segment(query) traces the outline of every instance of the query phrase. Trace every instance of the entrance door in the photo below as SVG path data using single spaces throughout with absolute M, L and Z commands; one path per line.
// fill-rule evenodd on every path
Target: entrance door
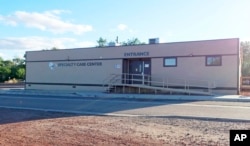
M 127 79 L 129 79 L 127 83 L 132 84 L 149 84 L 150 79 L 149 75 L 151 74 L 151 60 L 149 59 L 131 59 L 126 61 L 128 66 L 128 70 L 125 72 L 130 74 L 127 77 L 126 75 Z

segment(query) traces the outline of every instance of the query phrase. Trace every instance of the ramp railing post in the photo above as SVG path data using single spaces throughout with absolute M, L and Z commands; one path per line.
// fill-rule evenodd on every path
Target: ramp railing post
M 208 93 L 212 92 L 210 90 L 210 86 L 211 86 L 208 80 L 207 83 Z
M 167 77 L 167 82 L 166 85 L 168 89 L 169 86 L 169 81 Z
M 144 73 L 142 73 L 142 83 L 144 86 L 145 78 Z
M 186 82 L 187 82 L 185 79 L 184 88 L 186 92 L 187 88 L 187 86 L 186 88 L 187 84 Z
M 131 82 L 133 85 L 133 75 L 132 73 L 132 78 Z
M 163 78 L 163 89 L 165 85 L 165 80 Z
M 125 74 L 125 82 L 124 82 L 126 85 L 127 81 L 127 74 Z

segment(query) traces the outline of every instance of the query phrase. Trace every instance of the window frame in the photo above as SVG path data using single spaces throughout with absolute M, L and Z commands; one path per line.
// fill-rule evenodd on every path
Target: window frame
M 177 67 L 178 61 L 177 62 L 177 57 L 164 57 L 163 60 L 163 66 L 166 67 Z M 166 59 L 175 59 L 175 64 L 173 65 L 166 65 Z
M 209 67 L 210 66 L 222 66 L 222 56 L 220 55 L 210 55 L 206 56 L 205 60 L 206 58 L 205 65 Z M 217 64 L 214 63 L 208 64 L 208 59 L 211 58 L 217 58 L 218 57 L 220 62 Z

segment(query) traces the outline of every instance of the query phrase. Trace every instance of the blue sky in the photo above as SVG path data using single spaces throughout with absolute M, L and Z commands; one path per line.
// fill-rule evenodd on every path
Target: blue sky
M 120 42 L 126 41 L 132 38 L 138 38 L 142 41 L 147 43 L 149 38 L 160 38 L 160 43 L 172 42 L 215 39 L 228 38 L 239 38 L 243 41 L 250 40 L 250 0 L 101 0 L 29 0 L 24 1 L 20 0 L 0 0 L 0 56 L 5 59 L 11 59 L 15 57 L 22 57 L 26 51 L 48 49 L 55 47 L 62 49 L 69 48 L 92 47 L 97 45 L 96 41 L 100 37 L 106 38 L 109 41 L 114 41 L 117 35 Z

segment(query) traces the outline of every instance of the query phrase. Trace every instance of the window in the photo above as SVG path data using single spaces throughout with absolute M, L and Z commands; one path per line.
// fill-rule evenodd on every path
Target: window
M 176 67 L 177 65 L 177 58 L 175 57 L 166 57 L 168 58 L 164 58 L 164 67 Z
M 206 66 L 221 66 L 222 64 L 222 57 L 217 55 L 218 56 L 206 56 Z

